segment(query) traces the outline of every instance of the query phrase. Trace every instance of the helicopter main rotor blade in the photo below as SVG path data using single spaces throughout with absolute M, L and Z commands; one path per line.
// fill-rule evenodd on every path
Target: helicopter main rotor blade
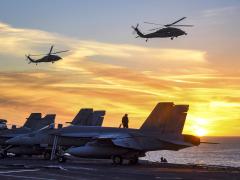
M 167 26 L 171 26 L 185 19 L 187 17 L 184 17 L 170 24 L 165 25 L 167 28 Z
M 195 25 L 172 25 L 170 26 L 177 27 L 193 27 Z
M 52 54 L 56 54 L 66 52 L 71 51 L 69 50 L 65 50 L 63 51 L 59 51 L 51 53 Z
M 39 54 L 35 55 L 37 54 L 33 55 L 29 54 L 29 56 L 45 56 L 49 54 Z
M 53 44 L 50 49 L 49 53 L 50 55 L 54 46 Z
M 149 22 L 143 22 L 146 24 L 150 24 L 164 26 L 161 24 L 153 23 Z
M 153 31 L 161 29 L 162 28 L 154 28 L 152 29 L 147 30 L 149 31 Z

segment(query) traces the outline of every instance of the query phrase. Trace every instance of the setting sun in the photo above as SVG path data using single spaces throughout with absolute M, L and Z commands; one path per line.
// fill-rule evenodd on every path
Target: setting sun
M 204 136 L 208 133 L 207 132 L 205 129 L 199 128 L 197 129 L 196 129 L 195 133 L 196 135 L 202 137 L 200 136 Z

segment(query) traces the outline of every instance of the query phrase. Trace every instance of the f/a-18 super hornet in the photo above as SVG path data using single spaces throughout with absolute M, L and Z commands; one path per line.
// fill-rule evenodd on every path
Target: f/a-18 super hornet
M 37 130 L 47 126 L 53 123 L 54 123 L 55 118 L 55 114 L 50 114 L 46 115 L 43 119 L 41 116 L 42 116 L 41 113 L 31 113 L 29 117 L 27 119 L 23 126 L 18 128 L 16 125 L 13 125 L 12 128 L 8 129 L 7 126 L 3 126 L 5 127 L 0 130 L 0 158 L 6 157 L 7 153 L 13 153 L 17 155 L 21 155 L 23 151 L 29 151 L 29 149 L 23 146 L 14 146 L 10 145 L 10 147 L 6 142 L 7 140 L 14 137 L 25 134 L 30 133 Z
M 58 51 L 56 52 L 52 52 L 53 48 L 53 45 L 52 45 L 48 54 L 31 55 L 30 54 L 25 56 L 27 57 L 26 58 L 29 60 L 29 64 L 31 63 L 35 63 L 37 65 L 39 63 L 47 62 L 51 62 L 53 63 L 62 59 L 60 56 L 54 54 L 64 53 L 62 52 L 68 52 L 69 50 Z M 32 57 L 34 56 L 43 56 L 42 58 L 38 59 L 33 59 Z
M 36 153 L 39 152 L 44 155 L 44 159 L 53 159 L 56 157 L 60 157 L 61 161 L 65 159 L 62 157 L 63 151 L 72 146 L 80 146 L 87 143 L 89 139 L 81 138 L 79 142 L 75 139 L 58 136 L 58 132 L 62 130 L 60 129 L 65 129 L 60 126 L 56 128 L 55 129 L 53 125 L 49 125 L 39 130 L 26 134 L 18 136 L 7 141 L 7 143 L 11 145 L 20 146 L 31 147 Z M 90 109 L 84 108 L 86 109 L 81 109 L 79 112 L 72 121 L 68 127 L 73 127 L 77 126 L 82 127 L 88 127 L 92 126 L 96 127 L 102 125 L 105 113 L 105 111 L 93 111 L 95 110 L 88 108 Z
M 175 151 L 186 148 L 200 145 L 200 138 L 192 135 L 182 134 L 183 129 L 189 106 L 187 105 L 175 105 L 172 103 L 158 103 L 157 105 L 143 124 L 140 129 L 131 129 L 107 127 L 85 126 L 69 126 L 56 131 L 51 132 L 50 134 L 56 140 L 53 146 L 56 147 L 63 145 L 66 143 L 68 148 L 65 153 L 75 156 L 89 158 L 112 158 L 114 164 L 122 164 L 124 158 L 130 161 L 128 163 L 134 164 L 138 162 L 138 158 L 145 156 L 145 153 L 149 151 L 162 150 L 175 150 Z M 17 144 L 28 143 L 32 145 L 41 138 L 36 136 L 36 138 L 25 136 L 19 136 L 9 140 L 8 143 L 13 144 Z M 60 162 L 64 161 L 65 156 L 58 158 Z M 39 141 L 38 144 L 43 143 Z
M 187 17 L 184 17 L 172 23 L 163 25 L 154 23 L 147 22 L 143 22 L 145 23 L 159 26 L 163 26 L 164 27 L 159 27 L 151 29 L 149 30 L 151 31 L 155 31 L 147 34 L 143 34 L 138 28 L 139 24 L 138 23 L 136 27 L 132 26 L 132 27 L 134 30 L 138 35 L 136 38 L 138 37 L 145 38 L 147 43 L 149 38 L 171 38 L 171 40 L 172 40 L 177 37 L 184 35 L 187 35 L 187 33 L 181 29 L 177 28 L 178 27 L 191 27 L 194 25 L 177 25 L 177 23 L 185 19 Z

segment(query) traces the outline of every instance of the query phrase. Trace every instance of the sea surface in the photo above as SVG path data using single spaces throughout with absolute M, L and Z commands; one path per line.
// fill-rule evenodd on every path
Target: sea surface
M 177 151 L 157 151 L 149 152 L 147 153 L 145 158 L 142 159 L 145 159 L 155 162 L 160 162 L 160 158 L 163 157 L 167 159 L 169 163 L 188 164 L 198 164 L 227 166 L 236 167 L 240 167 L 240 137 L 203 137 L 200 141 L 216 142 L 220 144 L 201 144 L 200 146 L 188 148 Z

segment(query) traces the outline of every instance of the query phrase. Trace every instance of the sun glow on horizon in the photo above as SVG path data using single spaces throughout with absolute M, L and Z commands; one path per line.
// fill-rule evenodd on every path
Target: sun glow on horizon
M 195 130 L 195 133 L 196 135 L 201 137 L 206 135 L 207 133 L 207 131 L 206 130 L 202 128 L 199 128 Z
M 209 134 L 209 128 L 211 123 L 210 122 L 208 119 L 200 117 L 193 117 L 189 118 L 191 119 L 191 125 L 186 129 L 189 129 L 190 133 L 192 134 L 200 137 L 205 136 L 208 134 Z

